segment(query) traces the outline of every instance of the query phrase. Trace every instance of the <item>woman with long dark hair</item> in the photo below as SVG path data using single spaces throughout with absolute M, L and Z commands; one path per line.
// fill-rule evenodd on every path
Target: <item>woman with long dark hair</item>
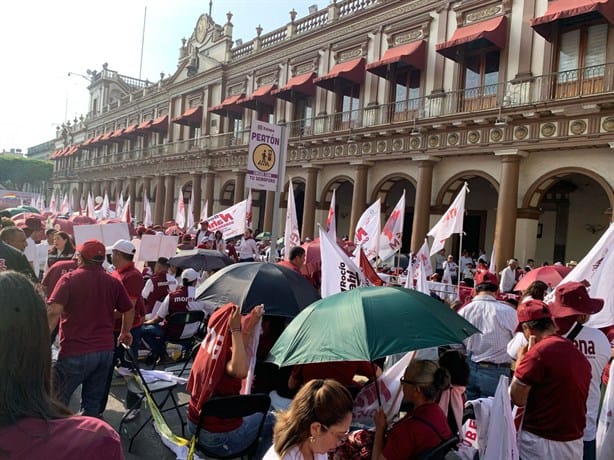
M 45 304 L 30 281 L 22 275 L 11 271 L 0 272 L 0 366 L 0 459 L 47 458 L 102 460 L 114 460 L 123 459 L 119 435 L 104 421 L 94 418 L 72 415 L 68 409 L 55 399 L 51 389 L 51 344 Z
M 74 257 L 75 249 L 70 235 L 63 231 L 55 232 L 53 246 L 50 248 L 48 256 L 48 266 L 51 267 L 56 262 L 60 260 L 69 260 Z

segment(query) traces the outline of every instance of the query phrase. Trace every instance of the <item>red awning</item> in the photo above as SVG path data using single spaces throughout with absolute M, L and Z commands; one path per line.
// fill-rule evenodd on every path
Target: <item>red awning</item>
M 53 159 L 57 158 L 62 149 L 56 149 L 49 157 L 50 160 Z
M 79 149 L 80 146 L 77 145 L 75 146 L 70 147 L 68 151 L 64 154 L 64 156 L 69 157 L 76 153 Z
M 363 83 L 365 72 L 365 61 L 362 57 L 335 65 L 327 75 L 320 77 L 314 79 L 314 84 L 330 91 L 335 91 L 335 83 L 339 81 L 345 83 L 345 86 L 350 86 Z
M 151 121 L 149 127 L 147 128 L 151 131 L 159 132 L 160 133 L 167 132 L 168 130 L 168 115 L 162 115 Z
M 122 137 L 123 136 L 133 136 L 137 134 L 137 130 L 138 124 L 133 124 L 129 126 L 123 131 Z
M 122 137 L 124 130 L 124 128 L 119 128 L 121 129 L 116 130 L 111 134 L 110 139 L 111 141 L 120 142 L 122 141 L 121 137 Z
M 572 18 L 588 14 L 596 14 L 600 15 L 607 20 L 610 24 L 614 24 L 614 1 L 610 0 L 556 0 L 549 3 L 546 13 L 542 16 L 531 20 L 531 25 L 536 32 L 541 35 L 548 41 L 552 33 L 552 24 L 558 21 Z
M 276 84 L 262 86 L 256 89 L 253 93 L 239 101 L 238 104 L 244 107 L 259 111 L 267 111 L 272 114 L 276 100 L 275 97 L 270 94 L 278 88 Z
M 82 147 L 86 147 L 90 145 L 94 139 L 95 138 L 88 138 L 88 139 L 84 141 L 81 145 Z
M 92 146 L 99 143 L 104 135 L 97 135 L 99 136 L 95 136 L 91 141 L 89 145 Z
M 62 149 L 57 153 L 56 158 L 64 157 L 66 153 L 70 150 L 71 147 L 70 146 Z
M 203 107 L 200 105 L 188 109 L 181 115 L 173 118 L 171 122 L 183 125 L 195 127 L 199 127 L 202 123 Z
M 210 107 L 207 110 L 210 112 L 215 113 L 219 115 L 236 118 L 241 118 L 243 111 L 243 107 L 239 104 L 244 97 L 244 93 L 228 97 L 220 104 L 216 106 Z
M 315 96 L 315 87 L 313 82 L 316 75 L 315 71 L 308 73 L 299 75 L 291 78 L 285 86 L 279 89 L 272 91 L 270 95 L 292 102 L 295 100 L 297 95 L 310 96 Z
M 449 59 L 456 60 L 460 57 L 460 50 L 465 46 L 470 43 L 478 41 L 484 41 L 486 46 L 493 45 L 500 49 L 505 48 L 507 36 L 507 18 L 504 16 L 499 16 L 488 20 L 475 23 L 462 27 L 457 28 L 452 37 L 449 41 L 436 45 L 436 51 Z
M 386 79 L 388 67 L 393 64 L 397 64 L 397 68 L 410 66 L 419 70 L 423 70 L 425 65 L 426 49 L 426 44 L 424 40 L 420 40 L 400 46 L 388 49 L 380 60 L 367 65 L 366 70 Z

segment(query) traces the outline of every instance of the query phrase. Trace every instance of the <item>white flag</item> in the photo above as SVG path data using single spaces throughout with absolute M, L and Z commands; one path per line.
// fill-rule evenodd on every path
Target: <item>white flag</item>
M 385 260 L 393 256 L 402 246 L 402 240 L 404 219 L 405 207 L 405 189 L 397 204 L 391 213 L 382 230 L 379 243 L 379 255 L 380 259 Z
M 49 211 L 53 213 L 57 212 L 57 206 L 55 189 L 52 193 L 49 203 Z
M 415 273 L 412 253 L 410 253 L 409 256 L 409 262 L 407 268 L 407 277 L 404 286 L 407 289 L 414 289 L 414 277 Z
M 300 245 L 300 234 L 298 226 L 292 180 L 290 180 L 288 191 L 287 208 L 284 236 L 284 259 L 289 260 L 290 251 L 295 247 Z
M 420 260 L 424 265 L 424 273 L 425 277 L 430 276 L 433 272 L 433 268 L 431 262 L 429 248 L 428 244 L 428 240 L 426 237 L 423 244 L 416 254 L 416 260 L 415 264 L 417 265 Z
M 361 245 L 368 259 L 371 260 L 375 258 L 378 254 L 379 239 L 381 223 L 381 203 L 379 197 L 378 200 L 369 207 L 362 215 L 358 221 L 355 229 L 354 242 L 357 247 Z
M 110 217 L 110 208 L 108 195 L 106 191 L 105 192 L 102 205 L 100 210 L 102 219 L 109 219 Z
M 209 232 L 210 231 L 214 233 L 218 230 L 221 231 L 225 240 L 229 238 L 243 234 L 245 230 L 247 200 L 245 200 L 212 216 L 207 219 Z
M 151 205 L 148 198 L 146 193 L 144 193 L 143 196 L 143 212 L 144 214 L 143 219 L 143 223 L 146 228 L 151 227 L 153 224 L 152 213 Z
M 609 380 L 605 392 L 598 424 L 596 442 L 597 460 L 608 460 L 612 452 L 614 452 L 614 366 L 611 366 L 609 372 Z
M 60 213 L 66 215 L 67 215 L 71 214 L 70 205 L 67 194 L 64 194 L 63 199 L 61 205 Z
M 123 191 L 120 191 L 119 197 L 116 201 L 116 209 L 115 213 L 117 218 L 121 218 L 124 212 L 124 206 Z
M 95 211 L 95 207 L 93 197 L 91 193 L 92 192 L 88 193 L 87 206 L 87 216 L 95 220 L 97 220 Z
M 560 283 L 561 284 L 572 281 L 580 282 L 586 279 L 590 284 L 588 290 L 590 297 L 604 299 L 604 306 L 600 312 L 590 316 L 586 325 L 595 328 L 607 327 L 614 324 L 614 283 L 614 225 L 611 224 L 607 230 L 583 259 L 580 262 Z
M 185 228 L 186 221 L 185 212 L 185 205 L 183 199 L 183 194 L 180 192 L 178 197 L 176 213 L 175 220 L 177 227 L 181 228 Z
M 32 207 L 36 207 L 36 200 L 35 195 L 32 195 L 30 200 L 30 204 L 28 204 Z
M 201 222 L 207 220 L 208 216 L 208 200 L 205 200 L 205 202 L 201 212 L 200 220 Z
M 425 264 L 425 260 L 419 256 L 418 261 L 418 266 L 416 272 L 416 290 L 427 295 L 430 295 L 430 291 L 429 286 L 427 280 L 427 269 Z
M 336 204 L 336 189 L 333 189 L 333 191 L 326 223 L 327 232 L 331 240 L 336 242 L 337 238 L 336 233 L 336 216 L 335 212 Z
M 466 182 L 457 196 L 446 212 L 437 223 L 429 232 L 427 235 L 434 238 L 433 245 L 431 249 L 430 255 L 434 255 L 444 247 L 445 240 L 453 234 L 462 232 L 465 207 L 465 197 L 469 190 Z
M 321 262 L 321 275 L 322 280 L 321 289 L 321 294 L 322 298 L 358 287 L 362 285 L 366 285 L 366 281 L 362 272 L 358 266 L 344 253 L 335 241 L 331 240 L 326 231 L 319 227 Z
M 247 228 L 252 228 L 252 194 L 251 187 L 248 192 L 248 196 L 246 202 L 246 224 Z
M 194 226 L 194 193 L 192 192 L 188 206 L 187 215 L 187 225 L 186 230 L 192 229 Z
M 490 258 L 489 267 L 489 272 L 494 273 L 496 273 L 495 254 L 495 251 L 494 246 L 493 247 Z
M 124 205 L 122 210 L 122 214 L 119 216 L 121 221 L 129 224 L 131 223 L 130 204 L 130 197 L 129 195 Z

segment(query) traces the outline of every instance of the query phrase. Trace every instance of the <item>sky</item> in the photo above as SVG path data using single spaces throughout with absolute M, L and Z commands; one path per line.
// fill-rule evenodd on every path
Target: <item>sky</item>
M 106 0 L 102 2 L 89 0 L 4 1 L 0 7 L 0 61 L 3 65 L 0 74 L 0 151 L 15 148 L 26 149 L 54 138 L 56 126 L 87 112 L 89 99 L 87 79 L 70 73 L 86 75 L 88 69 L 100 71 L 103 63 L 120 74 L 138 78 L 145 7 L 147 11 L 141 77 L 154 82 L 159 80 L 161 71 L 169 75 L 176 69 L 182 37 L 190 37 L 200 15 L 209 11 L 209 0 Z M 309 6 L 315 4 L 321 9 L 329 5 L 327 0 L 213 0 L 212 17 L 217 24 L 224 25 L 227 11 L 233 12 L 233 38 L 248 41 L 256 36 L 255 28 L 260 24 L 264 34 L 289 23 L 289 10 L 295 8 L 299 18 L 307 15 Z

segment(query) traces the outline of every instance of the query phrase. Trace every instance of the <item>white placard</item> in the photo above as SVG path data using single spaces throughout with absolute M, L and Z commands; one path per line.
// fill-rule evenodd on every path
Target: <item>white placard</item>
M 254 189 L 276 191 L 279 181 L 283 179 L 283 175 L 285 164 L 286 147 L 285 136 L 282 135 L 284 128 L 277 125 L 254 120 L 251 127 L 247 162 L 246 187 Z
M 160 257 L 164 257 L 169 258 L 176 255 L 178 240 L 178 236 L 162 235 L 146 235 L 144 234 L 141 239 L 140 244 L 135 257 L 135 260 L 149 261 L 156 261 Z
M 128 223 L 120 223 L 95 224 L 87 225 L 74 225 L 73 230 L 76 244 L 78 245 L 90 239 L 95 239 L 101 242 L 106 246 L 110 246 L 120 239 L 131 240 Z

